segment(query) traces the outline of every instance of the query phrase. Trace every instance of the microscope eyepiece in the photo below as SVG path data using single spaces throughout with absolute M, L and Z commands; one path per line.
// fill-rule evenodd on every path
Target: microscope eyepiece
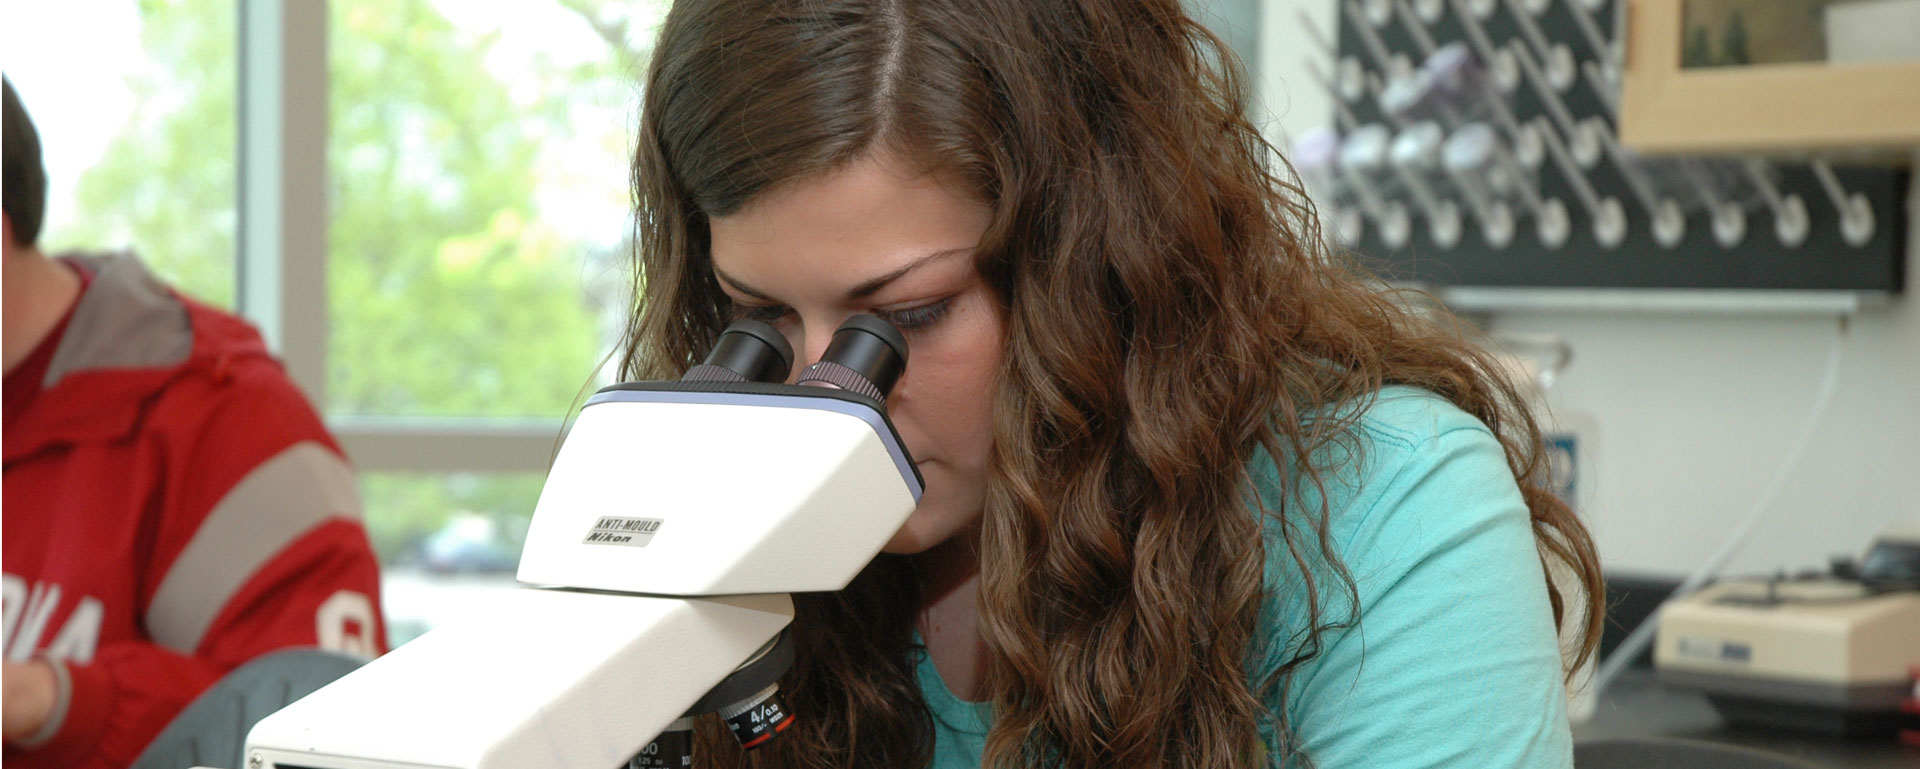
M 907 346 L 904 336 L 890 324 L 871 313 L 849 317 L 836 331 L 821 358 L 802 373 L 796 384 L 833 387 L 859 393 L 884 403 L 888 393 L 903 373 L 907 362 Z
M 834 333 L 820 360 L 807 367 L 795 384 L 838 388 L 863 395 L 882 403 L 904 371 L 907 358 L 907 344 L 903 334 L 887 322 L 869 313 L 849 317 Z M 688 382 L 739 382 L 784 383 L 793 363 L 793 349 L 783 334 L 766 323 L 745 318 L 728 325 L 704 361 L 689 368 L 681 380 Z
M 766 323 L 749 319 L 742 319 L 731 324 L 725 329 L 704 362 L 691 367 L 681 381 L 697 381 L 781 383 L 785 381 L 793 363 L 793 350 L 783 334 Z

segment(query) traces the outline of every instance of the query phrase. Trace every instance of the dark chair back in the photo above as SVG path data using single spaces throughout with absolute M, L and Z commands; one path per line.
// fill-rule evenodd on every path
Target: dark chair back
M 138 757 L 129 769 L 185 769 L 198 766 L 238 769 L 247 765 L 243 754 L 246 735 L 256 722 L 348 673 L 364 663 L 359 658 L 313 649 L 292 649 L 264 655 L 229 673 L 182 711 Z

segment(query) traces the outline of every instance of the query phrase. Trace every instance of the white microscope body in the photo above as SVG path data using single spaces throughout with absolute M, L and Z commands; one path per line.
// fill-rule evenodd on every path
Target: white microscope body
M 892 345 L 899 359 L 873 390 L 834 376 L 813 377 L 831 387 L 803 386 L 825 362 L 813 365 L 797 385 L 756 383 L 785 380 L 791 350 L 772 329 L 739 335 L 735 324 L 689 380 L 730 354 L 734 380 L 633 383 L 606 388 L 588 401 L 557 457 L 532 518 L 518 574 L 522 587 L 486 617 L 438 628 L 260 721 L 247 737 L 247 769 L 576 769 L 614 769 L 659 746 L 653 740 L 701 702 L 705 711 L 737 667 L 765 656 L 794 614 L 789 592 L 840 590 L 869 562 L 913 510 L 922 490 L 919 475 L 878 400 L 905 364 L 905 343 L 896 330 L 863 329 L 850 320 L 822 358 L 886 356 L 875 340 Z M 784 729 L 794 716 L 762 697 L 746 702 L 734 732 L 750 747 Z M 857 362 L 827 374 L 872 376 L 877 369 Z M 635 765 L 680 765 L 664 756 L 640 756 Z M 776 367 L 759 347 L 784 350 Z

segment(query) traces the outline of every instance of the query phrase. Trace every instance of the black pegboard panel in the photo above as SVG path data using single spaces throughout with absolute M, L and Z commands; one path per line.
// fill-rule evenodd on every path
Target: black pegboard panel
M 1466 217 L 1464 237 L 1449 249 L 1430 239 L 1424 216 L 1407 200 L 1414 224 L 1410 240 L 1396 249 L 1383 242 L 1370 219 L 1354 249 L 1385 264 L 1385 272 L 1395 278 L 1446 287 L 1660 289 L 1787 289 L 1897 293 L 1903 290 L 1907 219 L 1902 200 L 1909 184 L 1908 172 L 1884 166 L 1833 167 L 1846 192 L 1862 194 L 1871 206 L 1875 226 L 1871 238 L 1856 247 L 1842 238 L 1839 215 L 1808 163 L 1768 160 L 1782 195 L 1798 195 L 1805 204 L 1810 224 L 1804 243 L 1787 246 L 1775 235 L 1773 214 L 1764 205 L 1748 209 L 1745 238 L 1730 248 L 1715 240 L 1706 210 L 1688 210 L 1685 237 L 1670 248 L 1655 241 L 1648 216 L 1610 156 L 1583 173 L 1600 197 L 1615 197 L 1623 204 L 1629 222 L 1625 240 L 1611 249 L 1598 242 L 1590 217 L 1550 154 L 1537 168 L 1540 194 L 1565 201 L 1572 222 L 1571 237 L 1558 247 L 1548 247 L 1535 235 L 1532 217 L 1521 217 L 1515 239 L 1503 248 L 1489 246 L 1472 217 Z M 1566 45 L 1579 63 L 1602 60 L 1581 31 L 1567 0 L 1552 0 L 1545 12 L 1531 17 L 1550 41 Z M 1363 0 L 1334 0 L 1340 18 L 1337 44 L 1340 56 L 1356 58 L 1370 72 L 1385 77 L 1354 25 Z M 1575 119 L 1602 117 L 1610 129 L 1616 124 L 1591 79 L 1579 74 L 1570 88 L 1558 94 Z M 1527 12 L 1506 0 L 1495 0 L 1493 14 L 1477 21 L 1495 46 L 1527 45 L 1514 14 Z M 1384 25 L 1369 25 L 1387 47 L 1419 65 L 1425 54 L 1398 13 Z M 1447 0 L 1440 20 L 1421 26 L 1438 45 L 1467 40 L 1463 4 Z M 1549 115 L 1525 76 L 1504 98 L 1522 123 Z M 1344 103 L 1359 121 L 1390 123 L 1370 92 Z M 1592 13 L 1611 44 L 1616 0 L 1609 0 Z

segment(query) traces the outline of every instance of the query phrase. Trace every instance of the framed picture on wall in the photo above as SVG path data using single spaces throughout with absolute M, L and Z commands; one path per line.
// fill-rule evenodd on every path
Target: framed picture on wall
M 1625 145 L 1645 153 L 1763 153 L 1852 150 L 1907 152 L 1920 146 L 1920 0 L 1628 0 L 1620 137 Z

